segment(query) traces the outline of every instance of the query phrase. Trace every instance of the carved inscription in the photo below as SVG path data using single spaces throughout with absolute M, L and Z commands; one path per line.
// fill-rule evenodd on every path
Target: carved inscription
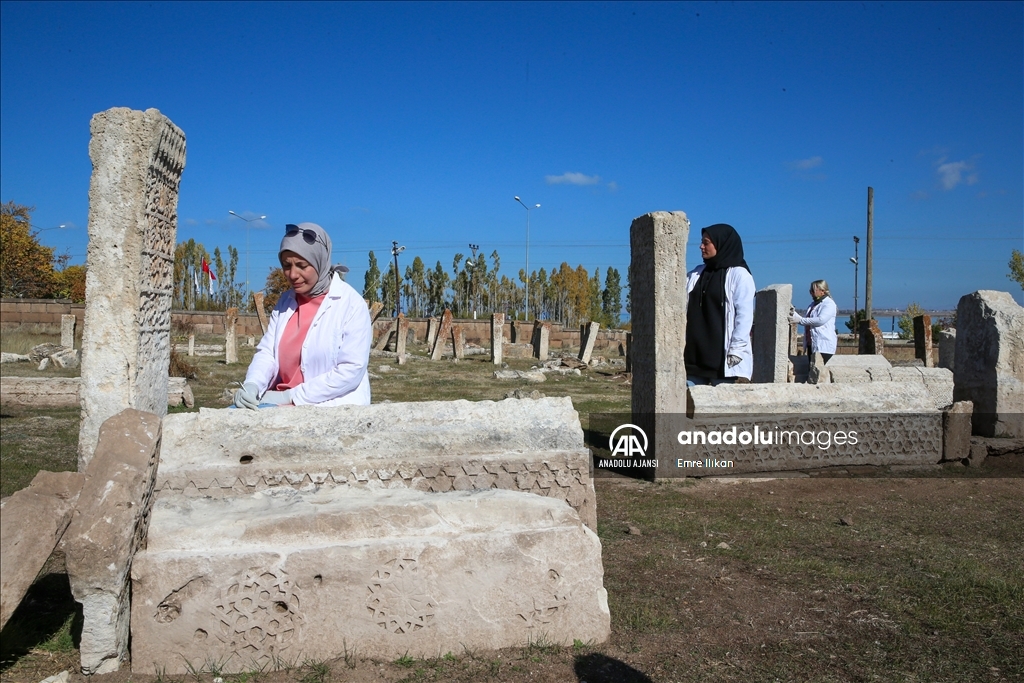
M 565 609 L 569 602 L 571 596 L 564 588 L 564 581 L 558 571 L 554 569 L 548 569 L 545 587 L 541 594 L 533 597 L 530 604 L 518 612 L 518 617 L 524 621 L 527 629 L 532 629 L 549 625 L 557 613 Z
M 274 572 L 253 568 L 236 577 L 222 591 L 214 609 L 214 614 L 219 623 L 216 635 L 232 654 L 245 661 L 263 665 L 298 641 L 303 620 L 300 611 L 300 597 L 298 588 L 281 569 Z
M 431 597 L 417 560 L 410 558 L 397 558 L 386 563 L 375 572 L 368 582 L 369 595 L 366 601 L 367 608 L 378 625 L 393 634 L 408 634 L 429 626 L 435 617 L 436 603 Z

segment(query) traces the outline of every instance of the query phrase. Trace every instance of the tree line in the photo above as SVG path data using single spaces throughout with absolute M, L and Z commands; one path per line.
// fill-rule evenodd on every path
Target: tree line
M 528 279 L 524 268 L 513 278 L 501 272 L 501 260 L 497 249 L 490 253 L 490 259 L 474 250 L 473 254 L 454 253 L 450 273 L 439 260 L 430 269 L 417 255 L 397 280 L 397 292 L 403 313 L 414 317 L 437 316 L 447 307 L 459 318 L 471 317 L 476 313 L 504 313 L 513 319 L 525 319 L 528 305 L 530 317 L 556 321 L 572 327 L 586 320 L 598 322 L 607 327 L 618 327 L 622 312 L 622 283 L 619 271 L 612 267 L 606 269 L 602 283 L 600 268 L 590 274 L 582 264 L 573 269 L 566 261 L 548 271 L 544 268 L 531 272 Z M 369 301 L 380 301 L 388 313 L 396 310 L 396 267 L 391 261 L 383 274 L 374 252 L 370 250 L 362 295 Z
M 31 225 L 31 216 L 34 208 L 8 201 L 0 206 L 0 296 L 5 298 L 66 299 L 79 303 L 85 301 L 85 265 L 68 265 L 71 257 L 69 253 L 57 254 L 55 248 L 42 245 L 39 241 L 40 230 Z

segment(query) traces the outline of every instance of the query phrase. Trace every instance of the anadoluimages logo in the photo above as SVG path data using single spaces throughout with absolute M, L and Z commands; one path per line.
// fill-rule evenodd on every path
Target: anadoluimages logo
M 619 426 L 613 430 L 609 438 L 609 448 L 611 452 L 611 459 L 599 459 L 597 467 L 605 468 L 644 468 L 657 467 L 657 461 L 652 459 L 644 459 L 649 445 L 647 434 L 639 427 L 628 423 Z M 625 431 L 630 429 L 631 433 Z

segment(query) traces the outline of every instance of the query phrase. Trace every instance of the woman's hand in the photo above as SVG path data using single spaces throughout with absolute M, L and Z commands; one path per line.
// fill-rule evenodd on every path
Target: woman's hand
M 259 404 L 258 393 L 258 386 L 252 382 L 242 384 L 242 387 L 235 392 L 234 399 L 234 406 L 238 408 L 244 408 L 256 410 Z
M 799 315 L 796 311 L 792 311 L 790 315 L 790 320 L 792 323 L 803 324 L 803 317 Z
M 291 390 L 286 390 L 284 391 L 267 391 L 262 397 L 260 402 L 264 404 L 269 404 L 277 406 L 284 405 L 292 405 Z

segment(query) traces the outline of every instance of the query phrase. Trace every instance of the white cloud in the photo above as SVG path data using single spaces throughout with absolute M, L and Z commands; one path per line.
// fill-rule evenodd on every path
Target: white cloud
M 592 185 L 600 183 L 601 179 L 599 175 L 589 176 L 582 173 L 574 172 L 567 172 L 559 176 L 551 175 L 544 176 L 546 183 L 550 185 L 561 184 L 567 184 L 581 186 Z
M 975 185 L 979 179 L 978 174 L 975 170 L 974 162 L 978 157 L 974 156 L 971 160 L 949 161 L 943 156 L 936 161 L 935 165 L 941 186 L 947 191 L 954 189 L 958 184 Z
M 616 192 L 618 189 L 618 184 L 614 181 L 612 181 L 607 184 L 608 189 L 612 192 Z
M 823 163 L 823 158 L 820 156 L 815 156 L 809 158 L 788 162 L 787 166 L 794 170 L 807 170 L 821 166 Z
M 198 221 L 196 219 L 192 218 L 186 218 L 185 220 L 185 224 L 191 226 L 193 226 L 198 225 Z

